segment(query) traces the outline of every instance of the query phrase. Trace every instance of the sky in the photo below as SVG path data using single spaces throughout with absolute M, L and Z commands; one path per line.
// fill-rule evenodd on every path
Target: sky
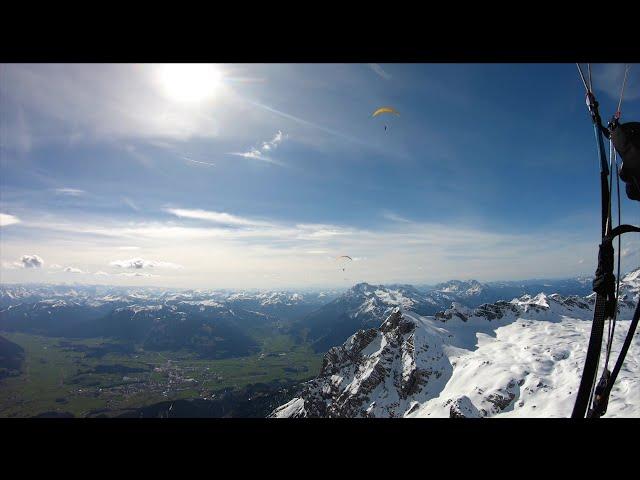
M 506 280 L 591 275 L 595 269 L 600 230 L 599 164 L 582 84 L 573 64 L 0 64 L 0 282 L 78 283 L 205 288 L 296 288 L 352 285 L 357 282 L 430 284 L 451 279 Z M 625 66 L 621 64 L 593 64 L 593 83 L 605 122 L 616 109 Z M 640 67 L 631 66 L 622 109 L 622 121 L 640 120 Z M 631 238 L 622 241 L 623 271 L 639 266 L 640 244 Z M 623 221 L 638 223 L 637 205 L 623 197 Z M 381 106 L 393 106 L 401 115 L 371 116 Z M 347 254 L 353 261 L 336 260 Z

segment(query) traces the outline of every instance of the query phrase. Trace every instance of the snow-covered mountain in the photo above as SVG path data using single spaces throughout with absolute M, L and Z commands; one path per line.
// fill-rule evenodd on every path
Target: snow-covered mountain
M 139 344 L 147 349 L 192 350 L 200 356 L 210 358 L 224 358 L 251 354 L 257 347 L 257 339 L 284 331 L 287 322 L 302 317 L 332 299 L 333 292 L 247 291 L 224 291 L 172 289 L 149 287 L 127 287 L 80 285 L 0 285 L 0 331 L 17 331 L 48 336 L 81 338 L 106 337 Z
M 330 349 L 325 356 L 319 377 L 305 384 L 298 396 L 272 412 L 272 417 L 420 417 L 569 416 L 574 402 L 586 351 L 595 301 L 594 294 L 585 297 L 541 294 L 483 305 L 474 309 L 455 303 L 449 309 L 432 316 L 422 316 L 407 308 L 396 306 L 379 327 L 355 332 L 343 345 Z M 637 333 L 613 392 L 606 416 L 640 416 L 640 378 L 637 373 L 640 362 L 640 341 Z M 640 274 L 640 269 L 626 276 L 622 282 L 618 326 L 615 332 L 613 359 L 622 344 L 639 295 Z
M 314 310 L 294 325 L 293 330 L 303 339 L 311 342 L 316 351 L 321 352 L 340 344 L 357 330 L 376 327 L 385 319 L 396 306 L 423 316 L 433 315 L 446 309 L 454 303 L 471 308 L 505 299 L 543 292 L 547 294 L 558 292 L 566 296 L 578 294 L 585 295 L 591 292 L 590 281 L 581 278 L 560 280 L 537 280 L 513 282 L 495 282 L 487 284 L 472 280 L 452 280 L 432 286 L 418 288 L 411 285 L 371 285 L 367 283 L 360 283 L 351 288 L 333 301 Z
M 446 293 L 450 293 L 462 297 L 469 297 L 476 296 L 489 288 L 487 286 L 475 280 L 464 281 L 456 280 L 452 280 L 445 283 L 439 284 L 434 287 L 434 290 Z
M 425 314 L 436 310 L 431 303 L 427 301 L 424 294 L 411 286 L 403 286 L 387 287 L 380 285 L 371 285 L 367 283 L 358 283 L 335 300 L 317 309 L 294 325 L 293 329 L 307 341 L 311 342 L 315 351 L 326 351 L 331 347 L 340 344 L 348 337 L 359 329 L 375 327 L 396 307 Z

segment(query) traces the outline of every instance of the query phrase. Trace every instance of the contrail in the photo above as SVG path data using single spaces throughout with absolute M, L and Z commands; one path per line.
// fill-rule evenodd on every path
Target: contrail
M 232 155 L 255 160 L 262 161 L 267 163 L 271 163 L 280 166 L 286 166 L 286 164 L 265 156 L 261 155 L 252 154 L 249 152 L 242 153 L 236 152 L 229 152 L 228 155 Z
M 204 162 L 200 161 L 193 160 L 186 157 L 182 157 L 184 160 L 195 163 L 200 164 L 206 165 L 209 166 L 215 166 L 215 164 L 211 163 Z
M 325 132 L 352 142 L 364 145 L 368 145 L 368 143 L 329 128 L 278 110 L 269 106 L 252 100 L 244 99 L 247 102 L 255 106 L 259 107 L 288 119 L 292 120 L 296 122 Z

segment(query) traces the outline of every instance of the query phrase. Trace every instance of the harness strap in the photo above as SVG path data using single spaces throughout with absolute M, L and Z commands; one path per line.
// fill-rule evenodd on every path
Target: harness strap
M 614 252 L 612 242 L 616 237 L 625 233 L 640 232 L 640 227 L 625 224 L 616 227 L 607 235 L 603 239 L 599 249 L 598 265 L 593 283 L 593 288 L 597 295 L 591 332 L 581 380 L 571 418 L 584 418 L 591 401 L 602 345 L 605 319 L 611 317 L 616 308 L 615 297 L 616 278 L 613 274 L 614 268 Z M 607 386 L 613 383 L 609 381 L 601 380 L 602 384 L 595 388 L 595 395 L 602 396 Z
M 618 375 L 620 371 L 636 330 L 640 317 L 640 301 L 637 306 L 630 326 L 620 353 L 617 360 L 613 372 L 605 378 L 604 374 L 601 381 L 604 385 L 599 395 L 597 389 L 593 404 L 593 408 L 589 416 L 597 418 L 605 414 L 608 404 L 609 396 Z

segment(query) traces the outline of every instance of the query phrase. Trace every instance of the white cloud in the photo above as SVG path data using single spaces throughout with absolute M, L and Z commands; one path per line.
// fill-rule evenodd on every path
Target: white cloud
M 281 142 L 287 137 L 283 135 L 282 131 L 278 131 L 271 140 L 263 142 L 259 148 L 253 147 L 245 152 L 234 152 L 229 154 L 239 156 L 246 158 L 258 160 L 282 166 L 284 166 L 283 163 L 265 155 L 265 152 L 270 152 L 276 149 Z
M 347 235 L 354 232 L 352 229 L 336 226 L 324 224 L 297 224 L 296 227 L 297 233 L 296 238 L 303 240 L 324 239 L 343 235 Z
M 130 199 L 126 197 L 122 197 L 122 201 L 133 210 L 137 212 L 141 211 L 140 210 L 140 208 Z
M 186 161 L 198 164 L 209 166 L 215 166 L 215 164 L 213 163 L 205 162 L 197 160 L 195 160 L 185 157 L 181 157 Z
M 72 188 L 57 188 L 54 190 L 56 194 L 75 197 L 83 195 L 86 193 L 84 190 Z
M 179 269 L 183 268 L 182 266 L 177 264 L 168 262 L 160 261 L 147 260 L 140 258 L 130 258 L 132 259 L 121 260 L 117 260 L 110 262 L 110 266 L 121 268 L 134 269 L 158 268 Z
M 84 273 L 88 273 L 83 271 L 82 270 L 75 267 L 67 266 L 69 267 L 65 267 L 63 271 L 67 273 L 79 273 L 77 274 Z
M 150 274 L 151 273 L 133 272 L 127 272 L 125 273 L 116 274 L 119 276 L 128 277 L 158 277 L 158 275 Z
M 15 216 L 7 214 L 1 213 L 0 214 L 0 227 L 10 226 L 8 225 L 16 224 L 21 222 L 19 218 Z
M 283 135 L 282 131 L 278 131 L 275 135 L 272 140 L 267 142 L 263 142 L 262 149 L 265 150 L 270 150 L 277 147 L 283 140 L 285 138 L 287 138 Z
M 383 217 L 387 219 L 395 222 L 406 223 L 411 223 L 411 221 L 405 218 L 390 211 L 384 211 L 382 215 Z
M 99 276 L 109 276 L 110 274 L 106 272 L 102 271 L 98 271 L 94 272 L 94 275 Z
M 598 240 L 579 230 L 560 235 L 544 229 L 524 234 L 510 234 L 468 226 L 409 221 L 387 223 L 374 229 L 325 223 L 297 223 L 266 219 L 259 221 L 226 213 L 197 210 L 185 210 L 168 222 L 133 222 L 123 223 L 97 218 L 76 218 L 71 222 L 49 217 L 44 222 L 25 223 L 25 229 L 35 230 L 33 237 L 48 238 L 48 231 L 56 231 L 55 242 L 33 242 L 28 248 L 54 258 L 66 255 L 67 265 L 83 264 L 93 271 L 100 269 L 99 259 L 111 254 L 118 245 L 129 246 L 139 244 L 145 251 L 144 257 L 114 259 L 112 267 L 128 273 L 161 271 L 179 265 L 189 266 L 189 274 L 172 277 L 171 284 L 193 287 L 215 283 L 218 287 L 258 286 L 264 273 L 281 272 L 280 284 L 284 286 L 319 284 L 336 285 L 345 279 L 336 277 L 333 258 L 340 254 L 364 260 L 352 262 L 352 278 L 375 283 L 440 281 L 462 276 L 482 280 L 495 280 L 579 274 L 592 268 L 593 249 Z M 190 218 L 213 222 L 211 226 L 189 226 L 174 222 Z M 14 239 L 2 246 L 18 252 L 26 247 Z M 69 242 L 79 245 L 77 249 L 69 250 Z M 17 278 L 17 271 L 6 274 Z M 175 263 L 163 261 L 159 259 L 172 259 Z M 586 259 L 578 265 L 578 259 Z
M 271 226 L 271 223 L 253 220 L 221 212 L 210 211 L 197 209 L 190 209 L 168 208 L 165 211 L 179 217 L 184 218 L 203 220 L 226 225 L 243 226 Z
M 61 265 L 57 264 L 52 264 L 47 268 L 52 269 L 62 269 L 63 267 Z
M 391 75 L 382 68 L 379 64 L 375 63 L 370 63 L 369 66 L 374 72 L 382 78 L 388 81 L 391 77 Z
M 625 64 L 599 64 L 597 65 L 592 65 L 592 87 L 597 96 L 599 91 L 603 91 L 610 97 L 618 102 L 624 78 Z M 630 67 L 624 94 L 624 100 L 634 100 L 640 98 L 640 75 L 634 65 Z M 621 108 L 624 112 L 624 103 Z
M 23 255 L 15 264 L 15 265 L 22 268 L 41 268 L 44 264 L 44 260 L 40 256 L 36 255 Z

